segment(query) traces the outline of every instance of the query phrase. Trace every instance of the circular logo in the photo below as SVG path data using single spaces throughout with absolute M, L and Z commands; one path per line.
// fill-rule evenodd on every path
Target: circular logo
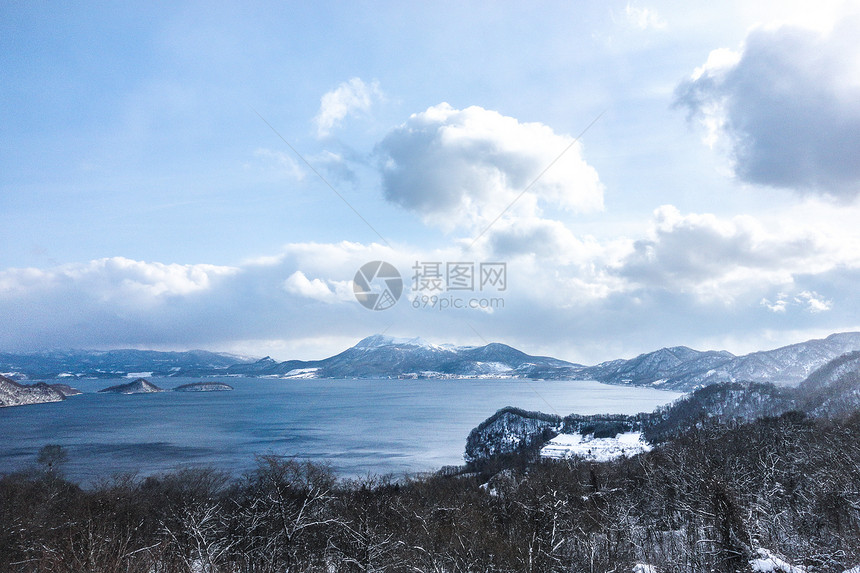
M 393 306 L 400 298 L 403 288 L 403 282 L 399 272 L 392 264 L 382 261 L 373 261 L 365 264 L 356 272 L 353 284 L 354 294 L 359 303 L 371 310 L 385 310 Z

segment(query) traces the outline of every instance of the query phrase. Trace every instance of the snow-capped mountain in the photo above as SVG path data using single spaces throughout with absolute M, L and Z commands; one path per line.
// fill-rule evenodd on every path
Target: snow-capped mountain
M 782 386 L 796 386 L 817 368 L 847 352 L 860 349 L 860 332 L 834 334 L 824 339 L 816 339 L 767 351 L 761 351 L 741 356 L 735 356 L 725 351 L 698 351 L 683 347 L 666 348 L 641 355 L 629 360 L 615 360 L 569 372 L 565 375 L 580 379 L 591 379 L 614 384 L 650 385 L 684 391 L 689 391 L 715 383 L 741 381 L 769 382 Z
M 712 372 L 706 371 L 700 374 L 677 378 L 678 382 L 700 386 L 722 381 L 749 380 L 760 382 L 769 382 L 783 386 L 796 386 L 818 368 L 830 361 L 848 352 L 860 349 L 860 332 L 845 332 L 831 335 L 823 339 L 816 339 L 767 351 L 761 351 L 738 357 Z
M 255 363 L 238 365 L 230 368 L 228 373 L 259 376 L 313 377 L 323 378 L 430 377 L 478 377 L 482 376 L 505 377 L 528 377 L 539 371 L 578 368 L 582 366 L 553 358 L 529 355 L 504 344 L 494 343 L 478 347 L 443 345 L 435 345 L 418 338 L 405 339 L 375 335 L 363 339 L 354 346 L 334 356 L 319 361 L 306 361 L 292 360 L 279 363 L 267 357 Z

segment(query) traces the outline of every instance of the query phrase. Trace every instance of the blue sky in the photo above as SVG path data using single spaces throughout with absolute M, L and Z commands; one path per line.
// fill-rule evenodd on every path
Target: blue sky
M 54 348 L 202 348 L 285 358 L 321 358 L 376 332 L 466 344 L 498 341 L 588 364 L 675 344 L 746 352 L 860 327 L 856 287 L 860 266 L 860 41 L 857 2 L 622 2 L 509 3 L 93 3 L 58 6 L 6 1 L 0 9 L 0 216 L 0 351 Z M 508 284 L 504 292 L 415 291 L 411 281 L 415 263 L 506 262 Z M 390 310 L 367 311 L 354 298 L 352 280 L 360 265 L 373 260 L 391 261 L 404 277 L 404 297 Z M 504 304 L 491 310 L 415 308 L 412 298 L 432 294 L 466 300 L 493 295 Z

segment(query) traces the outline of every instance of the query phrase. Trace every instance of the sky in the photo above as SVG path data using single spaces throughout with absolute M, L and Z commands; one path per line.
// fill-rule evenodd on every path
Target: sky
M 588 365 L 675 345 L 744 353 L 860 328 L 860 2 L 808 2 L 241 2 L 30 3 L 10 0 L 0 10 L 0 351 L 133 348 L 168 350 L 204 349 L 280 359 L 323 359 L 374 333 L 469 345 L 499 342 Z

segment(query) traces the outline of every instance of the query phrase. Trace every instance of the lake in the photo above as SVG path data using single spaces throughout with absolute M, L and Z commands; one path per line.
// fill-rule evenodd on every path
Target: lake
M 343 476 L 431 471 L 446 465 L 461 464 L 467 433 L 500 408 L 509 405 L 556 414 L 633 413 L 649 411 L 676 398 L 681 394 L 653 389 L 607 385 L 590 381 L 466 380 L 288 380 L 241 378 L 210 378 L 230 384 L 236 390 L 227 392 L 170 392 L 135 395 L 97 394 L 97 390 L 130 380 L 77 380 L 72 384 L 85 393 L 62 402 L 0 409 L 0 474 L 20 469 L 34 462 L 38 450 L 45 444 L 61 444 L 70 453 L 66 473 L 71 479 L 85 483 L 120 472 L 135 472 L 145 475 L 191 466 L 211 465 L 237 474 L 252 468 L 257 454 L 275 454 L 328 462 Z M 153 378 L 149 381 L 166 389 L 201 379 Z

